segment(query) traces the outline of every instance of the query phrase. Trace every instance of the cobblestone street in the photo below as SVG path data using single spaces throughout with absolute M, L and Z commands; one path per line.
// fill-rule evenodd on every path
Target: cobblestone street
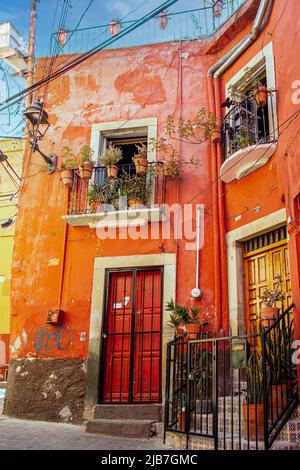
M 83 426 L 78 426 L 67 424 L 60 424 L 54 423 L 11 419 L 2 415 L 3 393 L 0 396 L 0 450 L 133 450 L 158 450 L 166 448 L 163 444 L 161 439 L 126 439 L 85 433 Z

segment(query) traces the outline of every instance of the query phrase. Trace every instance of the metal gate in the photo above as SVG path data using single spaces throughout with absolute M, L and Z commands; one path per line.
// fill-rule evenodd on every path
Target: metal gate
M 192 444 L 193 449 L 208 450 L 236 450 L 269 449 L 287 421 L 298 403 L 296 365 L 292 362 L 293 350 L 293 306 L 291 306 L 271 325 L 262 325 L 260 334 L 220 338 L 206 335 L 197 340 L 190 340 L 185 336 L 177 338 L 167 346 L 167 369 L 165 415 L 165 432 L 173 432 L 185 435 L 187 449 Z
M 161 350 L 162 290 L 163 268 L 136 268 L 115 271 L 109 270 L 106 274 L 106 288 L 105 311 L 102 336 L 103 345 L 101 375 L 100 401 L 106 403 L 157 403 L 161 401 Z

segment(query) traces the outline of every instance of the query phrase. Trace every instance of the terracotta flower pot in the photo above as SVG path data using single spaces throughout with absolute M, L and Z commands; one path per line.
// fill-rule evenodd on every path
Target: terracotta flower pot
M 264 408 L 263 404 L 242 404 L 244 425 L 244 429 L 245 439 L 249 439 L 249 441 L 264 441 Z
M 267 87 L 262 85 L 263 86 L 258 86 L 256 90 L 254 95 L 256 102 L 259 107 L 265 107 L 267 103 L 268 97 L 268 89 Z
M 73 171 L 69 169 L 66 169 L 61 171 L 61 179 L 64 187 L 72 188 L 71 187 L 73 186 Z
M 118 34 L 120 30 L 120 23 L 117 21 L 111 21 L 109 25 L 109 28 L 112 36 L 114 36 Z
M 137 198 L 132 198 L 128 200 L 128 204 L 129 208 L 139 208 L 143 207 L 143 203 L 141 199 Z
M 81 178 L 86 181 L 88 181 L 91 179 L 93 168 L 93 162 L 89 161 L 85 161 L 79 168 L 79 172 L 80 178 Z
M 279 308 L 275 307 L 262 307 L 260 311 L 260 313 L 261 323 L 263 327 L 271 327 L 274 322 L 278 319 L 279 315 Z
M 147 170 L 148 165 L 148 161 L 147 158 L 144 158 L 136 157 L 134 160 L 135 167 L 137 174 L 145 174 Z
M 107 167 L 107 174 L 108 178 L 117 178 L 119 170 L 119 168 L 118 167 L 114 165 L 114 166 Z
M 211 136 L 211 142 L 215 144 L 218 143 L 220 143 L 222 138 L 221 129 L 221 127 L 220 126 L 216 126 L 214 130 L 212 131 Z
M 201 331 L 202 330 L 201 325 L 194 323 L 189 323 L 185 325 L 185 329 L 189 339 L 192 340 L 197 339 L 197 338 Z
M 268 415 L 269 419 L 276 419 L 281 413 L 286 406 L 289 398 L 291 396 L 292 386 L 291 380 L 288 380 L 287 383 L 283 384 L 272 385 L 269 396 L 268 409 Z

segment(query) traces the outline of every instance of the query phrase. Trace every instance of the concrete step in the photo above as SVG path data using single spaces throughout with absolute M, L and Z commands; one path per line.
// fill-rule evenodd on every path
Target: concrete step
M 109 404 L 102 404 L 100 405 L 96 405 L 94 411 L 94 419 L 129 420 L 146 420 L 161 421 L 162 413 L 162 406 L 155 404 L 144 404 L 140 405 L 124 404 L 113 405 Z
M 154 422 L 150 420 L 140 420 L 108 419 L 95 419 L 88 422 L 86 426 L 86 433 L 100 434 L 119 437 L 132 438 L 147 438 L 152 437 L 155 433 L 155 429 Z

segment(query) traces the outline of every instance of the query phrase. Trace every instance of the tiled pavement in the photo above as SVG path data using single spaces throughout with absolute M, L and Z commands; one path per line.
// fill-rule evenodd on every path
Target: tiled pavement
M 153 450 L 167 449 L 168 447 L 164 446 L 161 439 L 156 438 L 148 439 L 129 439 L 103 436 L 85 433 L 83 426 L 78 426 L 67 424 L 61 424 L 45 422 L 31 421 L 11 419 L 1 415 L 3 397 L 0 396 L 0 450 L 27 450 L 31 449 L 36 450 Z

